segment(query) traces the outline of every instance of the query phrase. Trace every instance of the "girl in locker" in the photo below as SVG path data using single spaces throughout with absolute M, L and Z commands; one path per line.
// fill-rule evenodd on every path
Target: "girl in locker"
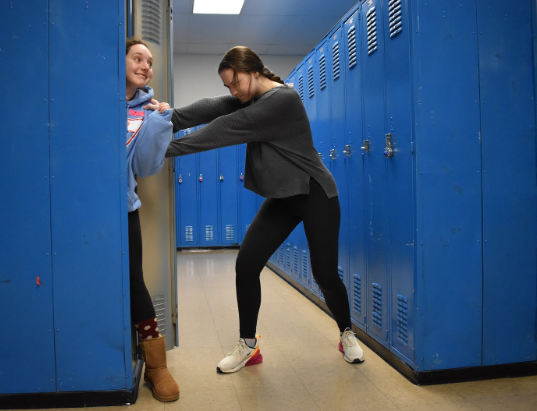
M 217 70 L 223 83 L 232 95 L 202 99 L 186 107 L 173 110 L 172 119 L 175 131 L 206 123 L 205 127 L 170 143 L 165 157 L 180 156 L 221 147 L 247 143 L 244 187 L 266 198 L 245 235 L 236 260 L 236 287 L 240 326 L 240 338 L 237 345 L 217 366 L 218 372 L 231 373 L 262 361 L 256 328 L 261 299 L 260 273 L 269 258 L 299 223 L 303 223 L 309 247 L 313 274 L 324 295 L 327 304 L 336 321 L 340 331 L 339 348 L 347 362 L 358 363 L 364 361 L 364 354 L 351 327 L 350 312 L 346 289 L 338 274 L 338 240 L 340 221 L 340 210 L 335 180 L 320 160 L 313 143 L 309 120 L 301 99 L 295 89 L 286 85 L 267 68 L 257 54 L 245 47 L 234 47 L 225 54 Z
M 141 351 L 146 361 L 144 378 L 147 384 L 152 388 L 153 396 L 160 401 L 176 401 L 179 397 L 179 388 L 167 368 L 165 338 L 159 334 L 155 310 L 143 278 L 142 263 L 142 242 L 140 221 L 138 211 L 141 203 L 136 191 L 136 176 L 147 177 L 160 171 L 164 163 L 164 155 L 172 136 L 171 110 L 167 103 L 160 103 L 154 111 L 144 109 L 144 105 L 153 97 L 153 90 L 147 86 L 152 77 L 152 55 L 145 43 L 138 39 L 134 38 L 126 41 L 126 89 L 127 111 L 127 137 L 126 141 L 127 159 L 128 219 L 131 310 L 131 317 L 139 336 Z

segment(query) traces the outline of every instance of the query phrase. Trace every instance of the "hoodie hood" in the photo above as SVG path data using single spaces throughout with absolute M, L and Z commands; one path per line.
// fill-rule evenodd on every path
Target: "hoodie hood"
M 134 107 L 144 103 L 151 99 L 153 97 L 154 93 L 153 89 L 151 87 L 145 86 L 145 87 L 137 89 L 136 93 L 133 99 L 129 101 L 127 101 L 127 108 L 130 107 Z

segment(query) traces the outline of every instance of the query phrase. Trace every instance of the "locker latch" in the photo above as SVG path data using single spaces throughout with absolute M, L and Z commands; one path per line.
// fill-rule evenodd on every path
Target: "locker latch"
M 224 177 L 222 173 L 220 176 L 220 180 L 221 182 L 224 181 Z
M 241 173 L 239 178 L 241 182 L 242 181 L 244 180 L 244 177 L 242 173 Z
M 203 178 L 202 174 L 200 174 L 199 179 L 200 182 L 203 182 Z
M 370 149 L 369 144 L 369 140 L 364 140 L 363 144 L 365 145 L 360 148 L 363 150 L 367 153 L 369 153 Z
M 345 145 L 345 150 L 342 152 L 348 157 L 350 157 L 351 153 L 351 146 L 349 145 Z
M 387 158 L 389 158 L 393 156 L 393 151 L 391 139 L 392 137 L 391 133 L 387 133 L 386 136 L 386 146 L 384 150 L 384 156 Z
M 180 174 L 178 179 L 178 183 L 181 184 L 182 184 L 183 180 L 181 174 Z
M 330 158 L 333 160 L 337 159 L 336 158 L 336 154 L 335 149 L 331 149 L 330 152 Z

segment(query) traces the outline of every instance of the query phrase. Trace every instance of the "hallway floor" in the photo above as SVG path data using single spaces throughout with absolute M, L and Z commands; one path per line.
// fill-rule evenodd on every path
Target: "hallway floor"
M 234 267 L 237 251 L 219 251 L 215 252 L 178 252 L 179 347 L 169 352 L 169 365 L 180 386 L 181 398 L 175 403 L 161 404 L 153 399 L 148 388 L 141 384 L 138 402 L 130 410 L 178 410 L 197 411 L 306 410 L 341 411 L 346 410 L 457 411 L 513 411 L 537 410 L 537 376 L 429 386 L 415 386 L 402 376 L 367 347 L 363 346 L 366 358 L 365 363 L 353 365 L 346 363 L 337 348 L 339 334 L 335 322 L 320 309 L 269 269 L 265 268 L 262 273 L 262 303 L 258 325 L 264 362 L 258 365 L 244 368 L 235 374 L 217 374 L 216 365 L 234 346 L 238 339 L 238 318 L 234 282 Z

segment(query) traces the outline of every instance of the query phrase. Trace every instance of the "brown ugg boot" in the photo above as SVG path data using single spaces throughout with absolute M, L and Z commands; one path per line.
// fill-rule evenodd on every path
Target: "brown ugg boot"
M 165 337 L 159 336 L 159 338 L 140 340 L 140 345 L 143 356 L 145 360 L 145 371 L 144 378 L 146 383 L 152 388 L 153 396 L 158 400 L 164 402 L 176 401 L 179 397 L 179 387 L 167 368 Z

